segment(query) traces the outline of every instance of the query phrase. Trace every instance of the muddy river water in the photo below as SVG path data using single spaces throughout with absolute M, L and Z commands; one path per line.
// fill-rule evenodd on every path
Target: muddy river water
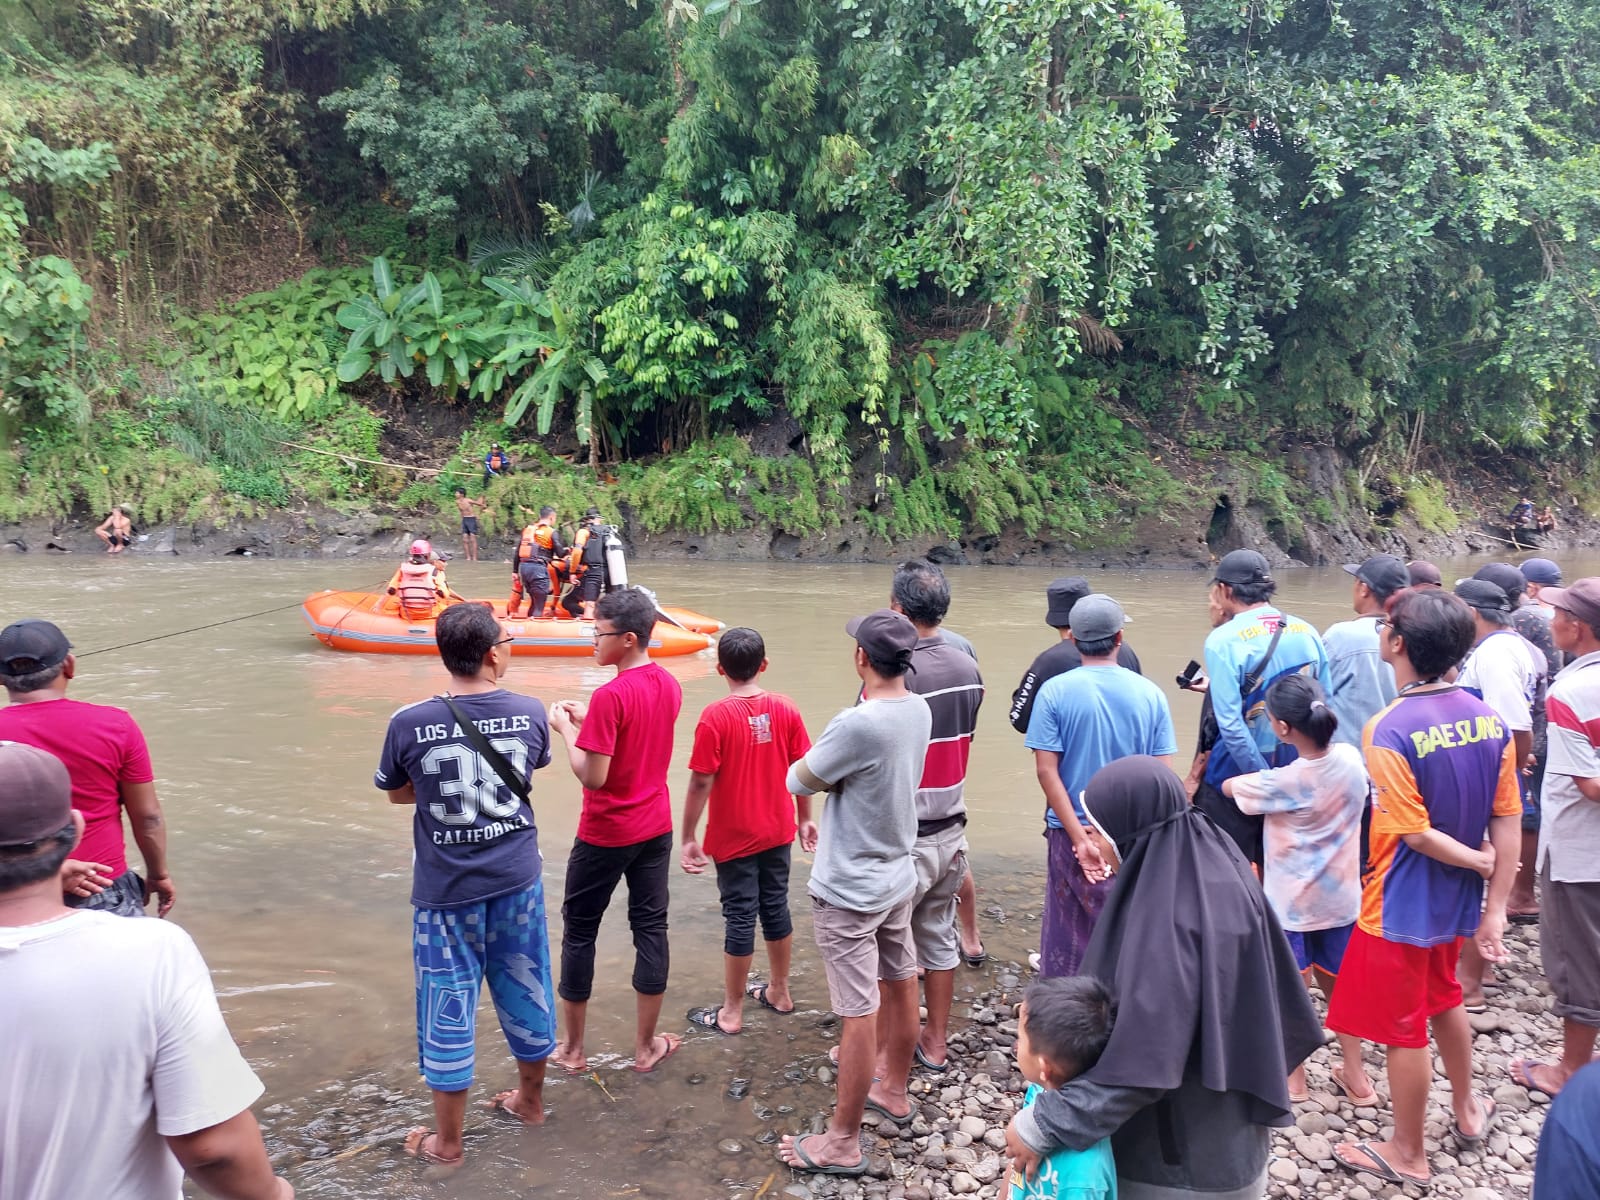
M 807 1127 L 832 1096 L 814 1075 L 834 1037 L 805 905 L 806 856 L 795 851 L 796 1016 L 748 1010 L 742 1036 L 695 1033 L 660 1072 L 643 1077 L 626 1068 L 632 1041 L 631 948 L 621 903 L 604 925 L 588 1041 L 594 1074 L 572 1080 L 552 1072 L 548 1125 L 533 1132 L 479 1111 L 468 1118 L 468 1166 L 444 1180 L 399 1153 L 403 1131 L 428 1117 L 427 1093 L 416 1076 L 409 900 L 410 810 L 393 807 L 370 783 L 387 717 L 399 706 L 441 689 L 445 678 L 435 659 L 335 653 L 312 640 L 294 603 L 320 587 L 373 589 L 386 577 L 385 563 L 9 557 L 0 622 L 45 615 L 62 625 L 82 656 L 73 696 L 129 707 L 148 735 L 171 831 L 171 864 L 180 895 L 173 916 L 195 936 L 211 966 L 231 1029 L 268 1088 L 258 1109 L 274 1154 L 303 1197 L 711 1197 L 754 1194 L 776 1169 L 774 1134 Z M 973 640 L 989 688 L 968 779 L 969 832 L 985 940 L 996 959 L 1021 962 L 1035 945 L 1043 875 L 1042 806 L 1029 755 L 1005 718 L 1010 694 L 1030 661 L 1056 637 L 1043 622 L 1046 571 L 952 567 L 954 605 L 947 624 Z M 639 563 L 633 573 L 664 599 L 764 633 L 772 664 L 766 684 L 796 699 L 814 735 L 855 693 L 844 619 L 886 602 L 888 567 Z M 1121 599 L 1132 619 L 1127 638 L 1169 697 L 1186 757 L 1200 705 L 1172 682 L 1206 635 L 1206 575 L 1198 571 L 1088 572 L 1093 584 Z M 684 1010 L 719 999 L 721 930 L 714 878 L 673 871 L 671 908 L 672 970 L 663 1027 L 685 1031 Z M 545 853 L 552 942 L 558 944 L 561 880 L 579 809 L 580 789 L 560 759 L 535 779 L 534 803 Z M 671 781 L 680 807 L 695 714 L 725 691 L 711 653 L 664 661 L 685 687 Z M 1320 628 L 1349 615 L 1349 577 L 1336 570 L 1283 572 L 1280 602 Z M 606 676 L 586 661 L 517 658 L 505 684 L 549 701 L 587 696 Z M 481 1010 L 477 1099 L 514 1078 L 487 1000 Z M 501 595 L 509 569 L 488 562 L 452 565 L 451 582 L 465 595 Z M 102 653 L 92 652 L 282 605 L 279 612 Z M 961 968 L 957 996 L 975 989 L 985 974 Z M 1473 564 L 1447 564 L 1447 580 Z

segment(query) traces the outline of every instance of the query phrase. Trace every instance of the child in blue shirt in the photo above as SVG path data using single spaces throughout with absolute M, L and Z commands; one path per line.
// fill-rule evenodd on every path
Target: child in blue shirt
M 1020 1014 L 1017 1045 L 1018 1067 L 1029 1085 L 1024 1104 L 1031 1104 L 1042 1090 L 1054 1090 L 1094 1066 L 1109 1041 L 1117 1005 L 1104 985 L 1090 976 L 1043 978 L 1027 988 Z M 1010 1200 L 1117 1200 L 1116 1172 L 1109 1139 L 1104 1139 L 1083 1151 L 1060 1148 L 1046 1157 L 1031 1180 L 1013 1172 L 1009 1194 Z

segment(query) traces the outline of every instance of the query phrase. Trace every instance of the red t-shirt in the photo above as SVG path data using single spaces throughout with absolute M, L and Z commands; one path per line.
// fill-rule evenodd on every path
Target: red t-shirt
M 673 822 L 667 781 L 673 742 L 673 727 L 682 705 L 682 690 L 676 679 L 653 661 L 622 672 L 594 692 L 576 743 L 580 750 L 611 756 L 606 786 L 598 789 L 583 788 L 583 806 L 577 830 L 578 838 L 593 845 L 610 847 L 635 844 L 671 831 Z
M 799 712 L 788 697 L 763 691 L 755 696 L 730 695 L 709 705 L 699 717 L 689 766 L 692 771 L 715 776 L 710 794 L 704 852 L 718 863 L 754 854 L 793 841 L 797 827 L 794 803 L 785 783 L 789 765 L 804 756 L 811 744 Z
M 67 768 L 71 782 L 73 807 L 84 815 L 86 826 L 82 841 L 71 855 L 77 859 L 105 864 L 116 877 L 127 871 L 119 784 L 152 783 L 154 776 L 144 736 L 131 716 L 121 708 L 64 699 L 11 704 L 0 709 L 0 740 L 16 741 L 43 749 L 59 758 Z

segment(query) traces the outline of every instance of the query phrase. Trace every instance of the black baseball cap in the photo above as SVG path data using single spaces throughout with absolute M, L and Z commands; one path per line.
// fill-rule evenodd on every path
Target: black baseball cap
M 1233 585 L 1243 585 L 1265 583 L 1271 580 L 1270 566 L 1264 556 L 1252 550 L 1240 549 L 1228 553 L 1219 561 L 1212 582 Z
M 71 649 L 71 644 L 56 625 L 44 619 L 25 619 L 13 623 L 0 632 L 0 677 L 13 678 L 54 667 L 64 662 Z
M 1074 605 L 1093 591 L 1086 578 L 1080 576 L 1056 578 L 1047 587 L 1047 624 L 1058 629 L 1068 627 L 1070 623 L 1070 614 Z
M 1453 593 L 1471 607 L 1478 610 L 1509 612 L 1512 604 L 1504 589 L 1490 580 L 1474 578 L 1458 580 Z
M 1518 568 L 1507 563 L 1497 562 L 1484 565 L 1474 572 L 1472 579 L 1490 582 L 1501 588 L 1505 593 L 1509 602 L 1514 603 L 1516 598 L 1526 590 L 1526 579 Z
M 1385 598 L 1409 586 L 1411 581 L 1406 565 L 1393 555 L 1379 554 L 1369 557 L 1359 564 L 1343 564 L 1343 570 L 1363 583 L 1378 597 Z
M 916 628 L 905 615 L 888 608 L 881 608 L 871 613 L 852 618 L 844 629 L 867 653 L 869 657 L 881 661 L 898 661 L 908 664 L 919 637 Z

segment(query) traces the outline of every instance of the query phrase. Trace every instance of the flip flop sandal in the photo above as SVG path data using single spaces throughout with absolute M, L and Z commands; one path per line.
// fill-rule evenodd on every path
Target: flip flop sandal
M 1469 1004 L 1464 1004 L 1463 1007 L 1465 1012 L 1472 1015 L 1479 1015 L 1488 1012 L 1488 1006 L 1486 1002 L 1485 1003 Z
M 795 1011 L 794 1006 L 787 1010 L 778 1008 L 767 999 L 767 994 L 771 984 L 765 982 L 757 982 L 749 985 L 745 993 L 763 1007 L 780 1015 L 792 1015 Z
M 1461 1130 L 1458 1122 L 1453 1120 L 1449 1131 L 1460 1149 L 1476 1149 L 1482 1146 L 1497 1123 L 1499 1112 L 1498 1105 L 1491 1099 L 1478 1101 L 1484 1112 L 1483 1127 L 1478 1135 L 1467 1135 Z
M 895 1114 L 882 1105 L 869 1098 L 864 1103 L 865 1110 L 879 1115 L 889 1120 L 899 1127 L 905 1126 L 911 1123 L 917 1114 L 915 1104 L 906 1114 Z
M 1367 1173 L 1394 1184 L 1411 1184 L 1425 1190 L 1431 1188 L 1431 1178 L 1424 1179 L 1399 1172 L 1393 1167 L 1366 1142 L 1351 1144 L 1370 1162 L 1359 1164 L 1348 1160 L 1335 1149 L 1333 1159 L 1341 1167 L 1354 1173 Z
M 713 1030 L 727 1036 L 736 1036 L 739 1031 L 728 1031 L 720 1026 L 719 1018 L 722 1010 L 722 1005 L 693 1008 L 687 1012 L 687 1019 L 693 1025 L 704 1030 Z
M 1539 923 L 1541 913 L 1537 912 L 1509 913 L 1507 917 L 1508 923 L 1515 925 L 1535 925 Z
M 517 1089 L 511 1089 L 497 1094 L 485 1103 L 485 1107 L 497 1115 L 508 1117 L 524 1125 L 530 1126 L 535 1123 L 526 1121 L 517 1113 L 509 1107 L 509 1101 L 518 1095 Z
M 1356 1095 L 1341 1075 L 1331 1073 L 1330 1077 L 1335 1085 L 1350 1103 L 1355 1107 L 1377 1107 L 1379 1103 L 1379 1097 L 1375 1090 L 1369 1094 L 1361 1096 Z
M 920 1045 L 916 1045 L 914 1049 L 914 1056 L 917 1063 L 927 1070 L 939 1074 L 946 1073 L 949 1069 L 949 1062 L 935 1063 L 925 1054 Z
M 437 1137 L 436 1131 L 424 1127 L 419 1127 L 410 1131 L 406 1136 L 403 1149 L 405 1153 L 425 1163 L 442 1166 L 459 1166 L 464 1160 L 464 1155 L 448 1158 L 428 1150 L 425 1145 L 429 1139 Z
M 1516 1058 L 1512 1060 L 1508 1067 L 1508 1072 L 1512 1080 L 1519 1085 L 1530 1091 L 1537 1091 L 1543 1094 L 1550 1095 L 1537 1082 L 1532 1073 L 1532 1068 L 1543 1066 L 1548 1068 L 1548 1064 Z
M 804 1150 L 805 1136 L 794 1138 L 790 1147 L 800 1162 L 795 1163 L 785 1162 L 790 1169 L 824 1175 L 847 1176 L 859 1177 L 866 1173 L 867 1162 L 864 1154 L 860 1163 L 853 1166 L 819 1164 Z
M 980 967 L 989 959 L 986 950 L 980 943 L 979 951 L 972 954 L 962 951 L 962 957 L 967 966 L 975 969 Z
M 641 1068 L 636 1062 L 632 1068 L 636 1073 L 644 1074 L 653 1072 L 682 1046 L 682 1039 L 666 1033 L 659 1033 L 655 1037 L 666 1041 L 668 1048 L 655 1063 L 648 1067 Z

